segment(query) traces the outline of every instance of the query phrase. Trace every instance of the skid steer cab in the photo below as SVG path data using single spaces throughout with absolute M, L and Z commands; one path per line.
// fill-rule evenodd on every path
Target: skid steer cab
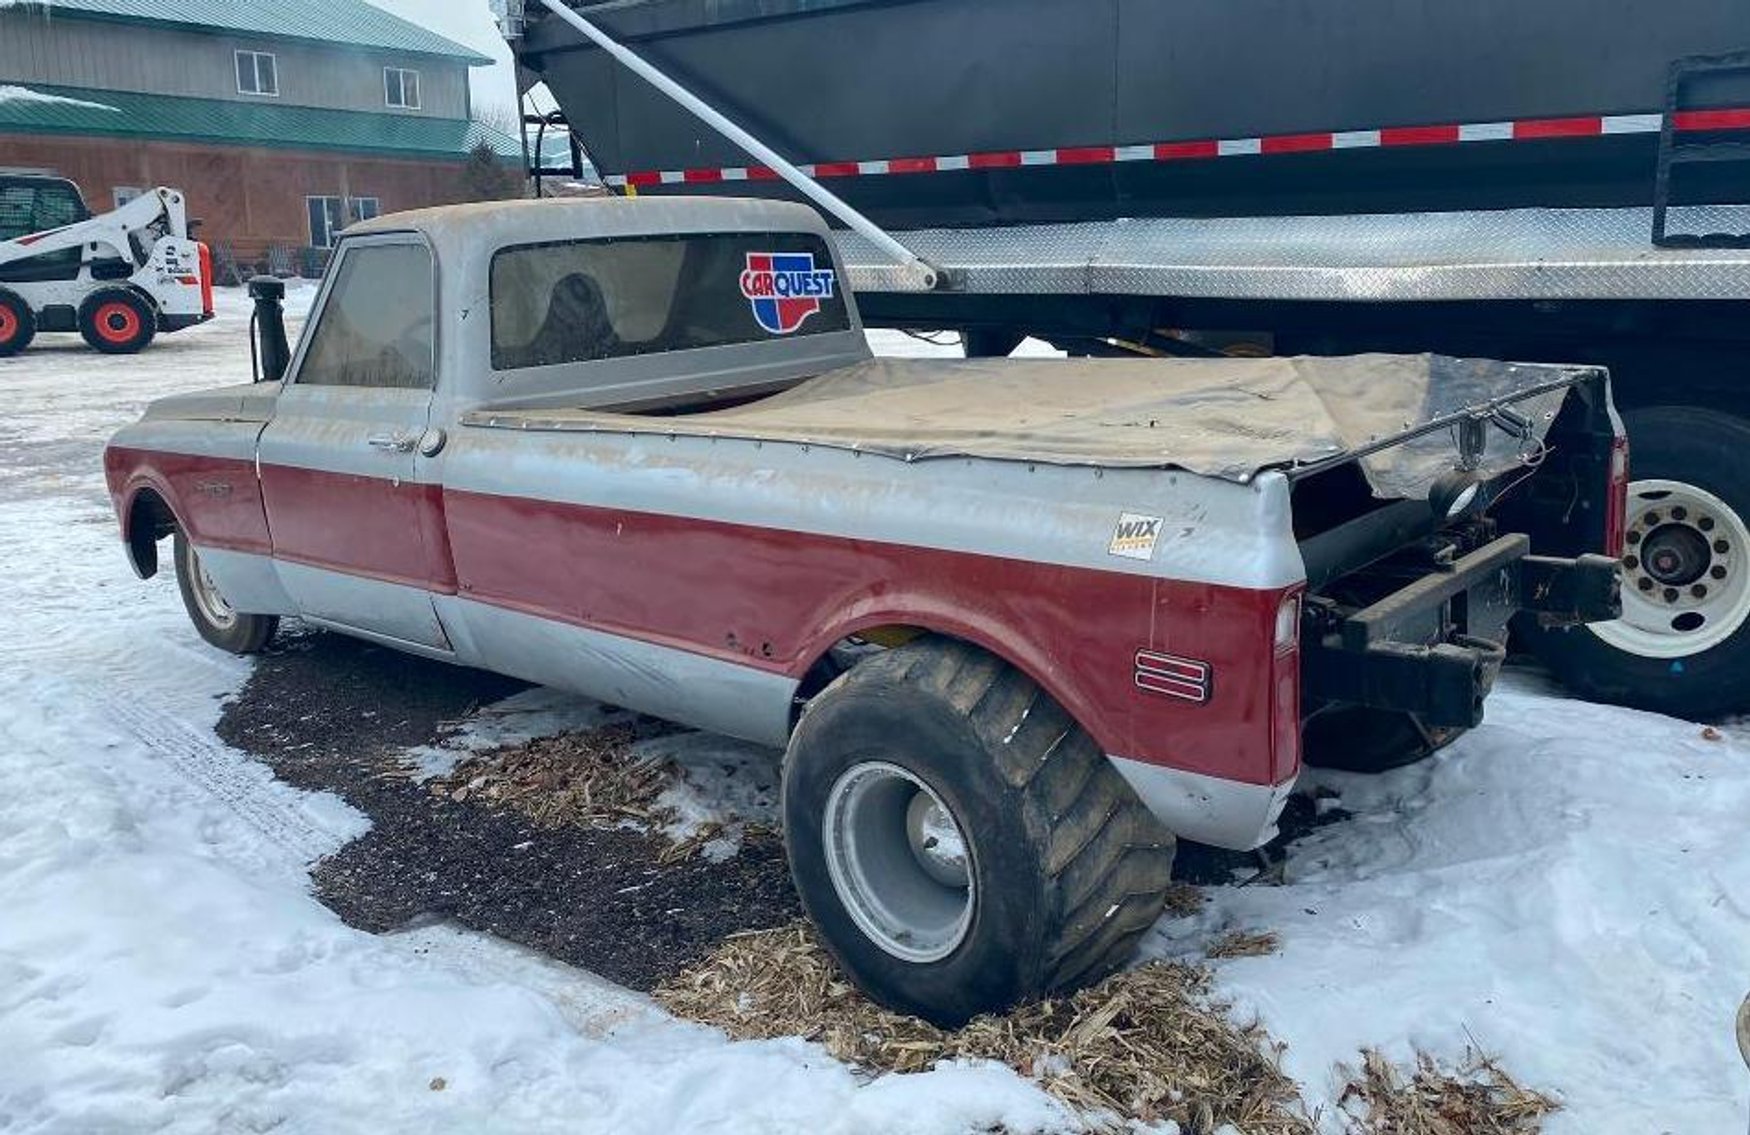
M 73 183 L 57 176 L 0 176 L 0 358 L 22 352 L 39 332 L 78 332 L 96 351 L 127 355 L 145 348 L 159 332 L 175 332 L 213 317 L 211 256 L 205 245 L 189 238 L 185 196 L 178 190 L 159 187 L 107 213 L 93 216 Z

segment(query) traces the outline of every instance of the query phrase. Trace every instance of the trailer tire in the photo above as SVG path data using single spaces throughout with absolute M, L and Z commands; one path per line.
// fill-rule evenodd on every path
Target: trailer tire
M 811 701 L 792 738 L 785 760 L 781 803 L 791 869 L 800 897 L 829 951 L 864 990 L 883 1005 L 951 1027 L 974 1016 L 1098 980 L 1123 964 L 1163 910 L 1175 845 L 1088 734 L 1026 675 L 979 648 L 928 636 L 864 660 Z
M 245 655 L 260 652 L 273 637 L 278 627 L 278 617 L 239 612 L 230 607 L 201 567 L 198 552 L 179 529 L 173 536 L 175 571 L 179 590 L 186 610 L 198 633 L 209 644 L 234 654 Z
M 1640 410 L 1624 415 L 1630 442 L 1629 539 L 1624 562 L 1624 618 L 1608 623 L 1531 632 L 1535 649 L 1565 683 L 1586 697 L 1689 718 L 1713 717 L 1750 709 L 1750 484 L 1743 472 L 1750 449 L 1750 421 L 1699 407 L 1674 406 Z
M 33 312 L 27 303 L 14 293 L 0 289 L 0 358 L 13 356 L 26 349 L 36 333 L 36 320 Z
M 90 347 L 106 354 L 133 354 L 145 348 L 154 338 L 158 326 L 155 308 L 139 293 L 127 288 L 109 287 L 95 290 L 82 302 L 78 314 L 78 323 L 81 334 Z

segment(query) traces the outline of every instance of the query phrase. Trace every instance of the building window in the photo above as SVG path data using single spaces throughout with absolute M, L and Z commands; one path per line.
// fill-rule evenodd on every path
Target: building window
M 235 52 L 235 60 L 238 91 L 243 94 L 278 96 L 276 56 L 270 53 L 240 50 Z
M 374 218 L 380 214 L 380 200 L 375 197 L 344 198 L 337 196 L 315 196 L 306 198 L 311 247 L 332 248 L 340 231 L 350 224 Z
M 414 70 L 390 67 L 384 71 L 386 102 L 390 108 L 420 109 L 419 87 L 419 73 Z
M 117 186 L 112 189 L 113 203 L 114 207 L 118 209 L 128 204 L 143 195 L 143 188 L 130 186 Z

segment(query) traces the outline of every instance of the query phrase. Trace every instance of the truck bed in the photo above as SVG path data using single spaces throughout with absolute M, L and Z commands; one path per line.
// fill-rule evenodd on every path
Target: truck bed
M 1376 496 L 1420 498 L 1457 457 L 1448 419 L 1488 415 L 1495 406 L 1513 403 L 1526 424 L 1519 437 L 1491 429 L 1479 473 L 1491 477 L 1518 465 L 1540 446 L 1570 385 L 1596 372 L 1582 368 L 1420 356 L 1373 355 L 1337 360 L 1320 358 L 1044 360 L 873 360 L 827 372 L 769 397 L 724 409 L 663 415 L 615 413 L 593 409 L 479 410 L 465 417 L 466 424 L 501 429 L 622 433 L 767 441 L 840 448 L 907 461 L 970 457 L 1012 462 L 1116 468 L 1170 468 L 1244 484 L 1264 469 L 1309 470 L 1356 457 Z

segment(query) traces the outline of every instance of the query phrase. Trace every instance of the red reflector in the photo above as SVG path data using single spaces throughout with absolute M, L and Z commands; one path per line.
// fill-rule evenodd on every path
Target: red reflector
M 1610 462 L 1606 516 L 1604 554 L 1619 558 L 1624 554 L 1627 523 L 1627 503 L 1629 479 L 1629 443 L 1627 437 L 1617 437 L 1613 445 Z

